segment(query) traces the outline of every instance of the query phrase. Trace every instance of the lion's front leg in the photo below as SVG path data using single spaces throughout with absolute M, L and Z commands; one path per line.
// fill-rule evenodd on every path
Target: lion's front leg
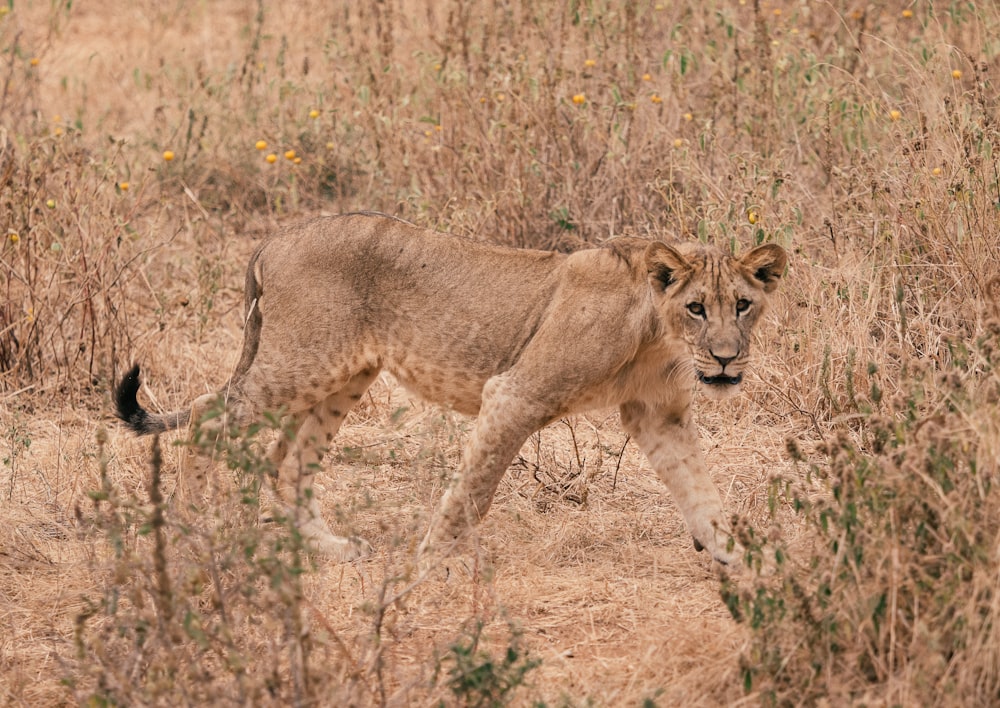
M 741 564 L 742 548 L 737 544 L 729 550 L 731 536 L 729 526 L 725 518 L 719 494 L 706 468 L 695 431 L 686 408 L 679 412 L 639 402 L 630 402 L 621 406 L 621 417 L 623 426 L 644 453 L 655 471 L 671 492 L 682 513 L 697 548 L 708 550 L 714 559 L 726 565 L 737 567 Z

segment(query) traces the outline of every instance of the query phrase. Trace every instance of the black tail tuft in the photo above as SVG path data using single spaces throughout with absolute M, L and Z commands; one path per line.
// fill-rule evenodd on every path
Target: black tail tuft
M 120 419 L 134 432 L 141 435 L 163 432 L 157 424 L 140 405 L 137 400 L 137 394 L 141 384 L 140 379 L 140 367 L 136 364 L 126 373 L 114 390 L 115 415 Z
M 128 423 L 142 410 L 137 401 L 137 394 L 140 387 L 140 368 L 137 363 L 126 373 L 114 390 L 115 411 L 118 418 Z

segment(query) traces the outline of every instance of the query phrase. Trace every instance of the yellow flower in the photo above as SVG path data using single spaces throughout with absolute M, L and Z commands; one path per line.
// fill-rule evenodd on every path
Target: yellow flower
M 503 102 L 505 99 L 505 94 L 503 93 L 497 93 L 495 97 L 498 102 Z
M 889 117 L 891 121 L 895 122 L 899 120 L 901 116 L 901 111 L 894 109 L 889 112 Z
M 442 69 L 443 68 L 441 64 L 435 64 L 434 67 L 433 66 L 435 72 L 440 72 Z
M 955 79 L 960 79 L 962 76 L 962 71 L 958 69 L 954 69 L 951 73 L 952 77 Z
M 584 66 L 590 68 L 596 66 L 597 62 L 593 59 L 586 59 L 584 63 Z
M 48 209 L 53 209 L 57 206 L 55 200 L 50 198 L 46 201 L 46 205 Z
M 692 121 L 693 119 L 693 115 L 689 112 L 683 114 L 683 119 L 688 122 Z
M 30 64 L 32 67 L 36 67 L 40 64 L 40 59 L 37 57 L 32 57 L 30 60 Z
M 757 212 L 752 209 L 747 209 L 747 218 L 750 224 L 756 224 L 759 219 Z
M 126 181 L 122 181 L 124 182 L 120 182 L 118 186 L 121 191 L 128 191 L 130 184 Z
M 312 109 L 309 113 L 309 117 L 312 119 L 316 119 L 320 116 L 320 112 L 316 109 Z
M 932 170 L 932 174 L 935 176 L 939 176 L 942 172 L 941 168 L 939 167 L 934 167 Z
M 642 80 L 647 82 L 651 80 L 652 76 L 648 73 L 646 73 L 641 76 Z
M 255 148 L 259 151 L 264 151 L 267 147 L 267 142 L 263 140 L 258 140 L 255 144 Z
M 295 157 L 292 163 L 297 165 L 302 163 L 302 158 L 300 157 Z
M 269 153 L 265 158 L 265 159 L 268 163 L 273 164 L 277 161 L 277 156 L 273 153 Z
M 335 148 L 335 143 L 331 141 L 330 141 L 326 143 L 326 147 L 329 151 Z
M 288 160 L 294 160 L 296 156 L 296 154 L 295 150 L 289 150 L 284 153 L 284 157 Z
M 437 126 L 436 124 L 434 130 L 439 132 L 443 131 L 443 125 L 442 127 L 439 123 Z
M 904 9 L 901 14 L 903 18 L 908 19 L 913 17 L 913 11 L 909 9 Z
M 586 98 L 584 94 L 580 93 L 573 96 L 572 98 L 572 102 L 577 105 L 581 105 L 586 102 Z
M 662 99 L 659 95 L 655 93 L 651 95 L 650 99 L 654 104 L 658 104 L 662 103 Z
M 684 144 L 684 140 L 680 138 L 676 138 L 673 142 L 673 146 L 676 148 L 681 148 Z
M 12 232 L 8 234 L 8 237 L 11 243 L 16 245 L 19 241 L 20 239 L 18 234 L 13 232 Z
M 173 160 L 175 156 L 173 152 L 169 150 L 165 151 L 164 151 L 162 156 L 165 161 L 169 162 Z

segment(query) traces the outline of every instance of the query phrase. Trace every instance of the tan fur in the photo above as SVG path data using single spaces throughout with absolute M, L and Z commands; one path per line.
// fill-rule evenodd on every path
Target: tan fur
M 747 361 L 751 331 L 785 267 L 786 255 L 778 245 L 762 245 L 737 259 L 704 246 L 625 238 L 612 240 L 605 247 L 565 254 L 502 248 L 425 230 L 387 216 L 366 213 L 315 219 L 284 231 L 258 249 L 248 268 L 246 298 L 248 316 L 241 362 L 223 392 L 229 415 L 243 425 L 271 410 L 286 409 L 298 429 L 292 440 L 278 439 L 269 452 L 279 468 L 279 491 L 287 503 L 303 510 L 298 523 L 315 549 L 345 560 L 364 552 L 365 543 L 332 535 L 310 490 L 321 451 L 380 370 L 390 371 L 402 384 L 423 397 L 477 418 L 454 482 L 441 501 L 423 543 L 423 549 L 457 537 L 486 514 L 509 463 L 530 434 L 566 414 L 619 405 L 623 424 L 674 496 L 698 545 L 724 564 L 738 562 L 738 551 L 727 550 L 728 532 L 719 496 L 705 468 L 689 408 L 696 380 L 716 397 L 735 393 Z M 194 434 L 204 411 L 217 397 L 204 395 L 193 403 L 190 415 L 151 416 L 134 404 L 137 370 L 131 396 L 119 394 L 119 414 L 140 433 L 168 429 L 189 420 Z M 205 461 L 187 459 L 183 491 L 196 496 L 204 489 Z

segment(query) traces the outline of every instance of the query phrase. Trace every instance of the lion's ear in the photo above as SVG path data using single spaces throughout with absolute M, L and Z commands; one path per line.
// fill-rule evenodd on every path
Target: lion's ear
M 784 273 L 787 263 L 787 255 L 784 249 L 776 244 L 762 244 L 740 257 L 739 262 L 750 277 L 762 284 L 765 292 L 773 292 L 777 287 L 778 281 Z
M 662 242 L 654 241 L 646 248 L 644 256 L 650 283 L 656 288 L 662 291 L 685 277 L 690 270 L 690 265 L 676 249 Z

